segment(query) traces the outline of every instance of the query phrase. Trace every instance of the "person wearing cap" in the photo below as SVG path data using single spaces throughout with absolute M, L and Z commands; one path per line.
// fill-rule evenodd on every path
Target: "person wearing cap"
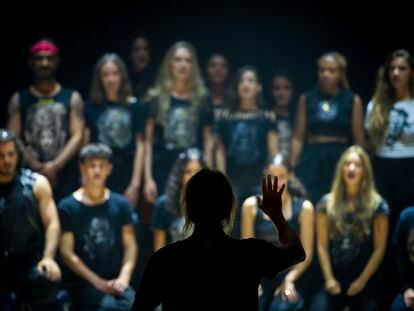
M 0 265 L 0 310 L 5 309 L 4 302 L 11 292 L 16 293 L 19 303 L 24 310 L 57 310 L 56 297 L 60 285 L 61 271 L 54 258 L 58 243 L 60 232 L 60 226 L 57 212 L 50 185 L 45 177 L 28 169 L 22 168 L 23 160 L 23 148 L 22 144 L 15 134 L 11 131 L 0 129 Z
M 78 178 L 76 162 L 73 157 L 78 151 L 81 141 L 84 127 L 83 102 L 80 94 L 76 91 L 64 87 L 55 79 L 59 63 L 59 49 L 50 39 L 41 39 L 30 48 L 28 58 L 30 68 L 34 76 L 34 81 L 29 88 L 16 92 L 9 101 L 9 117 L 8 128 L 16 133 L 18 137 L 22 139 L 26 149 L 25 158 L 29 167 L 47 177 L 53 188 L 56 201 L 60 199 L 76 187 Z

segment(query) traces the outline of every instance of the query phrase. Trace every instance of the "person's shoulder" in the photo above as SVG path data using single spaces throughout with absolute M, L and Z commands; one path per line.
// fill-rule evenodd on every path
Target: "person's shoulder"
M 69 195 L 61 199 L 58 204 L 58 208 L 61 210 L 65 210 L 67 212 L 74 212 L 78 210 L 79 210 L 80 204 L 80 202 L 75 199 L 72 193 Z
M 388 214 L 390 213 L 390 209 L 388 204 L 386 200 L 382 197 L 378 195 L 378 197 L 377 201 L 378 201 L 375 211 L 374 215 L 384 214 Z
M 410 206 L 402 210 L 399 217 L 401 221 L 410 220 L 414 221 L 414 206 Z
M 327 207 L 328 203 L 331 198 L 331 193 L 326 193 L 328 194 L 324 194 L 317 203 L 317 211 L 320 212 L 326 212 Z
M 110 194 L 108 201 L 109 199 L 109 201 L 118 205 L 127 206 L 129 205 L 129 203 L 126 197 L 120 193 L 113 191 L 111 191 Z

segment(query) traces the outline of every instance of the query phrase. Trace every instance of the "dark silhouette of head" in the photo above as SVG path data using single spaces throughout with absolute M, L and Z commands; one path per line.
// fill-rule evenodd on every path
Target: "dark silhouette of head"
M 204 168 L 193 176 L 186 185 L 182 194 L 182 200 L 183 214 L 186 220 L 184 230 L 188 231 L 193 224 L 197 227 L 213 227 L 222 226 L 227 233 L 231 228 L 236 209 L 236 199 L 231 185 L 225 175 L 219 171 Z

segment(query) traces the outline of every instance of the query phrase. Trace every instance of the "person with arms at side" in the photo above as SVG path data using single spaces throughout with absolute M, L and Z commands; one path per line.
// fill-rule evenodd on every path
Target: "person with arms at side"
M 64 274 L 64 283 L 71 296 L 73 310 L 130 310 L 133 300 L 134 292 L 130 285 L 130 280 L 136 263 L 137 247 L 134 234 L 132 209 L 128 201 L 120 194 L 112 191 L 106 187 L 106 181 L 112 170 L 111 158 L 112 152 L 108 146 L 100 143 L 91 143 L 82 148 L 80 154 L 80 169 L 82 177 L 83 185 L 71 195 L 63 199 L 59 204 L 59 211 L 62 227 L 62 234 L 60 244 L 60 252 L 63 262 L 67 269 Z
M 347 62 L 344 56 L 337 52 L 330 52 L 322 55 L 317 61 L 318 71 L 318 77 L 317 86 L 313 89 L 300 96 L 296 113 L 294 134 L 292 140 L 290 160 L 297 176 L 303 182 L 312 203 L 316 204 L 322 196 L 329 191 L 337 161 L 346 148 L 353 144 L 364 146 L 363 109 L 361 98 L 350 90 L 346 74 Z

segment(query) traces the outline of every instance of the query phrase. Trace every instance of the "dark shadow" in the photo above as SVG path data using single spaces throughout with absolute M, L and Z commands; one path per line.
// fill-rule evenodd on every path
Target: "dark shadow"
M 231 222 L 236 206 L 235 198 L 230 184 L 225 176 L 220 172 L 207 169 L 203 169 L 192 177 L 183 192 L 183 213 L 186 218 L 186 226 L 192 226 L 193 232 L 189 238 L 166 246 L 153 254 L 148 263 L 135 299 L 133 310 L 152 310 L 161 303 L 164 310 L 258 310 L 258 286 L 263 277 L 272 278 L 279 272 L 303 260 L 305 255 L 301 242 L 286 222 L 281 211 L 281 195 L 285 185 L 278 190 L 276 176 L 273 181 L 270 176 L 263 180 L 263 201 L 260 207 L 272 220 L 279 230 L 280 246 L 256 239 L 236 240 L 226 234 L 224 228 Z

